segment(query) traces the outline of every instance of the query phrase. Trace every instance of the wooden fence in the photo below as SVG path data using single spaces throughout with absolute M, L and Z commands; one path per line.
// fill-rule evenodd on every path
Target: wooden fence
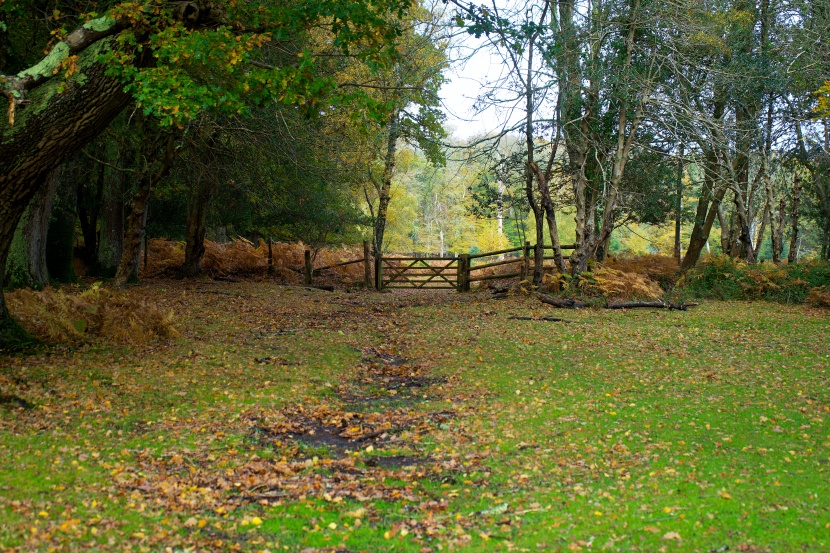
M 434 290 L 453 289 L 459 292 L 469 291 L 473 282 L 517 278 L 524 281 L 531 272 L 531 266 L 537 246 L 552 252 L 552 246 L 531 245 L 528 241 L 522 246 L 495 251 L 475 254 L 463 254 L 457 257 L 417 256 L 419 257 L 387 256 L 377 253 L 372 258 L 369 242 L 364 242 L 364 257 L 319 268 L 312 268 L 310 249 L 305 251 L 305 278 L 307 286 L 312 284 L 314 274 L 324 270 L 359 263 L 364 264 L 364 278 L 367 289 L 374 287 L 379 290 L 401 288 Z M 485 271 L 489 268 L 516 266 L 507 270 Z M 575 245 L 561 245 L 562 250 L 573 250 Z M 544 261 L 554 261 L 553 254 L 543 256 Z M 545 269 L 554 269 L 555 265 L 546 265 Z
M 495 251 L 476 254 L 462 254 L 459 258 L 459 271 L 458 288 L 459 292 L 469 291 L 472 282 L 477 282 L 513 278 L 517 277 L 521 280 L 527 279 L 531 269 L 531 264 L 535 256 L 536 248 L 540 246 L 525 242 L 524 246 Z M 490 272 L 483 272 L 487 269 L 509 265 L 516 265 L 514 270 Z M 553 255 L 545 255 L 542 260 L 549 261 L 555 260 Z M 574 249 L 574 245 L 562 245 L 561 250 Z M 552 246 L 542 245 L 543 250 L 553 250 Z M 555 269 L 554 265 L 546 265 L 545 269 Z M 499 258 L 491 261 L 486 258 Z

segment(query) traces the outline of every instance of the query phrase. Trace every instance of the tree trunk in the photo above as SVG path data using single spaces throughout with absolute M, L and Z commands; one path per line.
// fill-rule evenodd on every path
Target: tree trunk
M 130 204 L 130 212 L 126 220 L 126 228 L 122 255 L 114 279 L 114 285 L 122 287 L 129 282 L 137 279 L 142 239 L 146 223 L 150 197 L 153 187 L 165 177 L 171 168 L 175 157 L 175 146 L 174 135 L 171 130 L 167 135 L 166 149 L 160 165 L 155 173 L 150 173 L 149 168 L 145 169 L 138 183 Z
M 792 212 L 792 232 L 790 244 L 790 248 L 788 254 L 788 263 L 795 263 L 797 260 L 799 227 L 799 207 L 801 186 L 799 174 L 796 172 L 794 175 Z
M 396 109 L 389 117 L 388 126 L 387 148 L 383 174 L 382 174 L 380 186 L 378 190 L 379 202 L 377 216 L 375 221 L 374 236 L 374 245 L 375 251 L 379 253 L 383 251 L 383 242 L 390 198 L 391 187 L 396 161 L 397 142 L 400 135 L 400 127 L 399 114 Z
M 777 216 L 777 220 L 772 227 L 772 255 L 774 263 L 779 264 L 781 261 L 783 250 L 783 238 L 785 222 L 786 201 L 782 198 L 779 203 L 779 207 Z
M 719 207 L 725 192 L 725 188 L 721 187 L 715 191 L 711 203 L 703 194 L 699 200 L 694 224 L 687 249 L 681 265 L 681 272 L 685 272 L 695 266 L 704 247 L 706 247 L 711 229 L 718 214 Z
M 556 219 L 555 209 L 552 200 L 548 180 L 537 165 L 533 163 L 531 168 L 535 174 L 542 205 L 548 225 L 552 246 L 554 262 L 558 271 L 563 274 L 568 271 L 563 257 Z M 555 156 L 556 152 L 555 149 L 551 155 Z
M 38 289 L 46 286 L 49 281 L 49 277 L 46 261 L 46 249 L 47 237 L 54 199 L 61 172 L 59 167 L 51 172 L 46 178 L 44 183 L 32 199 L 28 208 L 19 223 L 14 236 L 8 261 L 6 267 L 6 275 L 5 279 L 8 286 L 15 287 L 30 287 Z
M 89 268 L 97 267 L 99 246 L 98 221 L 101 210 L 106 173 L 106 167 L 102 164 L 97 164 L 84 156 L 69 163 L 63 172 L 73 175 L 76 188 L 77 213 L 84 241 L 82 252 L 83 259 Z M 80 176 L 86 166 L 94 170 L 95 178 L 88 181 Z M 88 189 L 87 184 L 92 185 Z
M 679 266 L 682 260 L 681 241 L 682 206 L 683 185 L 682 181 L 683 173 L 683 161 L 684 149 L 681 145 L 678 160 L 678 172 L 675 190 L 675 222 L 674 245 L 674 256 L 677 262 Z
M 205 252 L 205 229 L 207 209 L 214 190 L 213 183 L 206 179 L 198 179 L 193 184 L 193 191 L 188 211 L 186 235 L 185 260 L 182 269 L 185 276 L 192 277 L 202 274 L 201 261 Z
M 761 169 L 763 172 L 762 180 L 765 194 L 764 209 L 761 223 L 756 236 L 755 242 L 754 259 L 758 259 L 762 244 L 764 239 L 764 235 L 767 227 L 771 227 L 772 223 L 772 208 L 774 196 L 771 177 L 769 173 L 768 160 L 765 158 Z
M 115 275 L 122 256 L 125 231 L 125 209 L 126 199 L 129 188 L 129 177 L 127 171 L 129 163 L 130 152 L 127 145 L 121 144 L 119 148 L 117 167 L 105 171 L 102 199 L 100 233 L 98 239 L 98 257 L 95 272 L 106 278 L 110 278 Z
M 208 207 L 216 189 L 218 179 L 209 173 L 215 165 L 216 153 L 220 138 L 219 130 L 213 127 L 209 135 L 205 137 L 199 149 L 199 159 L 201 167 L 201 171 L 192 177 L 191 195 L 188 207 L 185 252 L 185 259 L 182 269 L 184 276 L 192 277 L 202 274 L 201 262 L 205 252 L 206 218 Z M 271 241 L 270 236 L 268 240 L 269 252 L 269 274 L 273 274 L 271 251 Z
M 47 242 L 46 260 L 49 273 L 52 280 L 67 283 L 76 281 L 74 264 L 75 242 L 75 229 L 77 217 L 77 179 L 64 167 L 52 211 L 52 218 L 49 228 Z
M 61 79 L 48 80 L 30 91 L 26 98 L 29 104 L 16 110 L 13 124 L 0 117 L 0 222 L 0 270 L 4 273 L 14 230 L 24 210 L 49 173 L 59 166 L 74 152 L 96 137 L 130 101 L 129 96 L 118 78 L 106 75 L 109 65 L 99 60 L 100 56 L 109 50 L 115 39 L 110 38 L 101 40 L 78 54 L 76 62 L 81 69 L 66 82 Z M 7 326 L 13 334 L 17 334 L 18 325 L 10 325 L 5 307 L 0 312 L 0 332 Z M 58 87 L 64 88 L 63 93 L 58 93 Z
M 754 248 L 752 242 L 750 230 L 751 217 L 749 213 L 749 208 L 742 194 L 735 193 L 735 219 L 737 227 L 737 238 L 736 245 L 739 249 L 739 256 L 748 263 L 755 263 Z
M 715 219 L 718 215 L 718 210 L 727 189 L 722 186 L 715 188 L 714 184 L 718 166 L 716 154 L 710 149 L 701 144 L 705 152 L 703 165 L 704 171 L 704 180 L 696 209 L 694 225 L 691 233 L 687 250 L 681 264 L 680 272 L 684 273 L 696 265 L 703 248 L 707 246 L 710 232 Z M 712 118 L 716 120 L 722 118 L 725 108 L 725 102 L 721 99 L 717 99 L 713 107 Z

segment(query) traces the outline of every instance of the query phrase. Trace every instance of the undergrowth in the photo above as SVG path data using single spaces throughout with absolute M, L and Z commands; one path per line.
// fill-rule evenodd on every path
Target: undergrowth
M 830 262 L 815 260 L 809 260 L 794 264 L 784 264 L 778 265 L 767 263 L 749 264 L 727 256 L 712 256 L 703 260 L 684 277 L 680 285 L 692 295 L 699 298 L 727 300 L 766 300 L 784 303 L 802 303 L 807 301 L 817 306 L 830 304 L 827 288 L 830 284 Z
M 52 342 L 70 342 L 85 341 L 93 337 L 100 337 L 118 343 L 135 344 L 159 338 L 164 339 L 178 335 L 173 325 L 174 315 L 172 311 L 164 311 L 151 302 L 140 292 L 113 290 L 96 284 L 86 290 L 46 288 L 40 291 L 22 289 L 7 293 L 6 298 L 9 310 L 22 327 L 36 338 Z
M 221 243 L 205 240 L 205 252 L 201 264 L 204 274 L 213 278 L 240 277 L 245 278 L 263 278 L 269 275 L 268 244 L 261 239 L 257 245 L 241 237 L 230 242 Z M 303 280 L 305 244 L 299 243 L 274 242 L 271 247 L 271 273 L 276 280 L 288 284 L 299 284 Z M 184 243 L 161 239 L 154 239 L 149 242 L 148 261 L 147 266 L 142 268 L 142 277 L 169 276 L 175 275 L 184 262 Z M 325 248 L 319 249 L 313 259 L 315 269 L 363 257 L 362 244 L 337 248 Z M 358 282 L 363 280 L 363 265 L 358 263 L 326 270 L 321 276 L 325 278 L 327 272 L 347 281 Z

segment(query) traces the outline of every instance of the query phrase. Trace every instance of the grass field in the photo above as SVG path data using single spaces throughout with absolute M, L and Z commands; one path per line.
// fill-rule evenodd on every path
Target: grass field
M 162 305 L 176 312 L 180 336 L 170 342 L 129 348 L 98 343 L 0 359 L 0 549 L 12 551 L 463 551 L 830 551 L 830 312 L 776 304 L 706 302 L 689 311 L 556 311 L 525 295 L 497 301 L 484 294 L 333 293 L 255 283 L 153 281 L 141 286 Z M 511 319 L 515 317 L 561 317 L 563 321 Z

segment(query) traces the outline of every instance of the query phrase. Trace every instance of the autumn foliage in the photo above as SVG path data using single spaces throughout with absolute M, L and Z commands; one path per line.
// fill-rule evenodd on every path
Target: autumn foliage
M 7 302 L 12 313 L 27 331 L 37 338 L 53 342 L 85 341 L 95 336 L 119 343 L 134 344 L 160 338 L 164 339 L 178 335 L 174 326 L 174 313 L 162 309 L 147 299 L 146 294 L 139 291 L 123 291 L 106 288 L 97 284 L 83 291 L 71 288 L 49 288 L 39 291 L 28 289 L 17 290 L 7 294 Z
M 224 243 L 205 241 L 205 252 L 202 262 L 202 269 L 205 275 L 214 278 L 238 277 L 243 278 L 265 278 L 268 274 L 268 244 L 262 240 L 256 244 L 243 238 L 238 238 L 230 242 Z M 142 268 L 142 277 L 167 276 L 175 275 L 184 261 L 184 243 L 155 238 L 149 242 L 148 261 L 147 266 Z M 273 277 L 282 283 L 295 284 L 302 282 L 304 265 L 304 251 L 308 247 L 301 243 L 288 243 L 276 242 L 271 245 Z M 338 247 L 319 249 L 313 259 L 314 268 L 323 267 L 363 257 L 362 245 Z M 326 270 L 335 276 L 348 281 L 360 281 L 363 277 L 363 268 L 360 263 Z

